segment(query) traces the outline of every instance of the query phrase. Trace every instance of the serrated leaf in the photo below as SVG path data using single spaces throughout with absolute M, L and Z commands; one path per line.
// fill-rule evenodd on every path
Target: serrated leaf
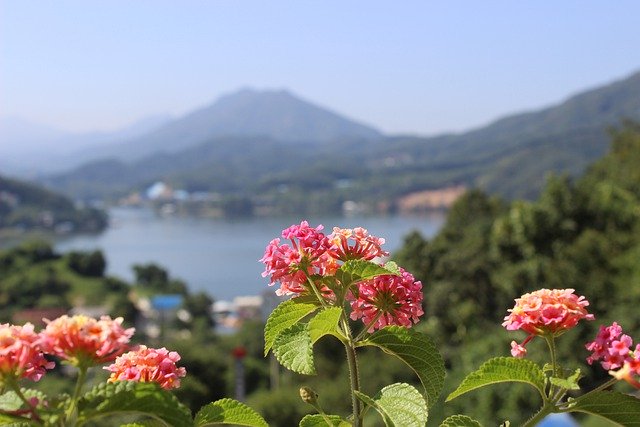
M 444 362 L 435 344 L 428 336 L 410 329 L 397 326 L 389 326 L 375 332 L 365 341 L 361 342 L 358 346 L 367 345 L 377 346 L 385 352 L 396 356 L 410 367 L 416 374 L 420 380 L 427 396 L 429 408 L 435 404 L 444 384 L 445 371 Z
M 10 391 L 0 395 L 0 410 L 7 411 L 13 411 L 17 410 L 21 408 L 23 404 L 23 402 L 17 394 L 13 391 Z
M 230 424 L 253 427 L 267 427 L 268 425 L 264 418 L 253 409 L 243 403 L 229 398 L 225 398 L 209 404 L 202 407 L 196 415 L 194 425 L 196 427 L 202 427 L 219 424 Z
M 454 415 L 445 419 L 440 425 L 440 427 L 482 427 L 482 425 L 477 421 L 467 416 L 461 415 Z
M 264 355 L 266 356 L 277 338 L 281 333 L 297 323 L 305 317 L 319 308 L 317 304 L 306 302 L 298 298 L 285 301 L 278 305 L 270 315 L 266 323 L 264 333 L 265 346 Z
M 310 415 L 307 415 L 300 420 L 299 427 L 327 427 L 328 424 L 326 420 L 327 418 L 331 424 L 328 425 L 331 427 L 350 427 L 353 425 L 346 421 L 339 416 L 335 415 L 327 415 L 323 416 L 319 414 L 314 414 Z
M 385 268 L 373 262 L 359 259 L 361 260 L 350 260 L 346 262 L 336 271 L 335 275 L 341 283 L 343 287 L 348 287 L 352 284 L 360 281 L 370 279 L 382 275 L 396 275 L 396 273 Z
M 635 427 L 640 426 L 640 399 L 623 393 L 607 391 L 600 391 L 598 392 L 590 393 L 576 399 L 574 405 L 570 407 L 570 411 L 575 412 L 583 412 L 599 416 L 625 427 Z
M 421 393 L 411 385 L 403 383 L 397 383 L 384 387 L 379 394 L 373 399 L 360 392 L 356 392 L 359 399 L 379 412 L 383 419 L 387 427 L 408 427 L 423 426 L 427 423 L 428 416 L 427 403 Z
M 322 337 L 329 334 L 336 336 L 340 339 L 341 335 L 338 330 L 338 325 L 342 312 L 342 308 L 338 307 L 329 307 L 316 314 L 309 322 L 309 332 L 312 344 L 314 344 Z
M 301 374 L 312 375 L 316 374 L 314 363 L 312 343 L 308 324 L 296 324 L 278 335 L 273 346 L 273 352 L 280 364 L 288 369 Z
M 503 382 L 521 382 L 530 384 L 536 388 L 544 399 L 545 385 L 545 375 L 541 368 L 532 361 L 510 357 L 499 357 L 488 360 L 477 371 L 473 372 L 466 377 L 455 391 L 448 396 L 446 401 L 449 401 L 463 394 L 475 389 L 488 385 Z
M 179 427 L 193 426 L 190 410 L 179 402 L 173 394 L 154 383 L 144 383 L 128 381 L 121 381 L 113 383 L 103 383 L 96 386 L 81 398 L 78 403 L 79 417 L 78 416 L 79 425 L 91 419 L 120 414 L 137 414 L 147 416 L 162 422 L 164 426 Z

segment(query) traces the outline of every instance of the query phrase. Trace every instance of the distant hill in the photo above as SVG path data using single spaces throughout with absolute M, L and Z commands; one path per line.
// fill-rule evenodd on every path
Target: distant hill
M 107 224 L 107 219 L 103 211 L 91 208 L 79 208 L 68 198 L 33 184 L 0 176 L 0 230 L 13 229 L 20 231 L 27 231 L 35 229 L 47 230 L 59 233 L 65 233 L 81 231 L 99 231 L 105 228 Z
M 94 153 L 104 148 L 148 133 L 169 121 L 171 117 L 164 115 L 157 115 L 143 118 L 129 125 L 115 131 L 105 132 L 74 133 L 62 131 L 15 117 L 6 117 L 0 118 L 0 171 L 9 174 L 29 178 L 70 169 L 96 157 Z
M 227 137 L 265 137 L 281 141 L 301 143 L 334 141 L 344 138 L 353 139 L 379 139 L 382 135 L 376 129 L 353 121 L 326 109 L 303 100 L 287 91 L 261 91 L 245 89 L 222 97 L 209 106 L 197 110 L 181 118 L 172 121 L 147 134 L 95 152 L 93 157 L 112 157 L 124 160 L 136 160 L 158 152 L 177 152 L 216 138 Z
M 332 123 L 351 123 L 330 113 L 321 113 L 286 92 L 259 93 L 244 91 L 220 100 L 212 106 L 173 122 L 139 140 L 142 153 L 153 145 L 164 149 L 128 162 L 116 159 L 94 162 L 74 171 L 49 178 L 48 183 L 76 197 L 117 197 L 161 179 L 187 191 L 215 191 L 222 194 L 241 195 L 260 203 L 271 203 L 297 213 L 306 209 L 335 211 L 348 199 L 392 208 L 398 198 L 415 192 L 457 185 L 477 186 L 502 196 L 534 198 L 543 186 L 545 177 L 550 171 L 578 175 L 591 162 L 606 152 L 608 145 L 607 127 L 620 124 L 624 118 L 640 120 L 640 72 L 628 78 L 576 95 L 557 105 L 537 111 L 510 116 L 470 132 L 432 137 L 382 137 L 373 130 L 355 124 L 351 136 L 338 137 L 340 126 L 328 127 L 335 131 L 315 134 L 325 136 L 299 140 L 303 128 L 322 129 L 328 116 Z M 270 128 L 259 119 L 261 112 L 270 118 L 276 114 L 267 107 L 281 102 L 297 117 L 316 117 L 320 121 L 293 126 L 287 121 L 267 121 L 281 125 Z M 206 127 L 212 132 L 238 133 L 231 136 L 211 136 L 180 151 L 180 146 L 197 140 L 198 131 Z M 254 123 L 253 129 L 269 130 L 274 134 L 261 136 L 237 135 L 249 131 L 238 124 L 244 121 Z M 246 111 L 242 117 L 237 117 L 238 111 Z M 294 113 L 295 108 L 301 108 L 303 113 Z M 249 104 L 255 109 L 243 110 Z

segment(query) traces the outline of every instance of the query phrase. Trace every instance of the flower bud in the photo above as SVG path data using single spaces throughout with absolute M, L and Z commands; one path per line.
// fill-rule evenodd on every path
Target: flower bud
M 317 402 L 318 395 L 317 394 L 314 390 L 309 387 L 305 386 L 304 386 L 300 388 L 300 396 L 303 402 L 313 405 L 315 405 Z

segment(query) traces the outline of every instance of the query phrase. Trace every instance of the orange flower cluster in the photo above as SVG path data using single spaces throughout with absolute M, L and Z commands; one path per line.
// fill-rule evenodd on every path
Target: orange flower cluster
M 98 320 L 82 315 L 70 316 L 64 315 L 52 321 L 46 320 L 47 324 L 45 330 L 41 333 L 43 350 L 47 353 L 60 357 L 75 366 L 88 367 L 112 361 L 118 356 L 127 350 L 129 341 L 134 332 L 133 328 L 126 329 L 122 328 L 123 318 L 112 319 L 108 316 L 103 316 Z

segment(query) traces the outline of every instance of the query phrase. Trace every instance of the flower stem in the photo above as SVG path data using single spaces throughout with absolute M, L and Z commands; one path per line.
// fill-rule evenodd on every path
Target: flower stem
M 77 416 L 76 412 L 77 410 L 77 403 L 80 396 L 81 391 L 85 381 L 88 368 L 82 365 L 78 367 L 79 372 L 73 395 L 69 407 L 67 411 L 66 416 L 67 421 L 71 421 L 71 425 L 75 425 L 75 419 Z
M 319 301 L 322 306 L 325 307 L 327 306 L 325 299 L 322 296 L 320 292 L 313 281 L 309 276 L 307 276 L 307 280 L 316 297 Z
M 353 413 L 353 427 L 361 427 L 361 411 L 360 402 L 356 395 L 356 391 L 359 391 L 360 386 L 359 383 L 359 376 L 356 353 L 354 343 L 348 322 L 343 313 L 342 319 L 341 320 L 345 335 L 347 338 L 346 342 L 343 342 L 345 347 L 349 372 L 351 396 Z
M 350 383 L 352 403 L 353 413 L 353 427 L 361 427 L 360 412 L 360 403 L 355 393 L 357 391 L 359 391 L 359 376 L 355 349 L 350 343 L 345 345 L 347 359 L 349 370 Z
M 543 419 L 548 415 L 552 413 L 554 408 L 554 405 L 545 402 L 544 406 L 540 409 L 541 410 L 537 413 L 522 426 L 524 427 L 534 427 Z
M 554 336 L 545 336 L 545 339 L 548 345 L 550 352 L 551 356 L 552 370 L 552 376 L 558 378 L 560 377 L 559 372 L 559 367 L 557 363 L 556 349 L 554 340 Z M 553 400 L 556 390 L 554 385 L 550 384 L 548 395 L 549 399 Z
M 354 340 L 354 342 L 356 342 L 360 341 L 369 330 L 378 320 L 381 316 L 383 314 L 382 311 L 378 311 L 370 323 L 365 326 L 363 330 L 358 334 Z

